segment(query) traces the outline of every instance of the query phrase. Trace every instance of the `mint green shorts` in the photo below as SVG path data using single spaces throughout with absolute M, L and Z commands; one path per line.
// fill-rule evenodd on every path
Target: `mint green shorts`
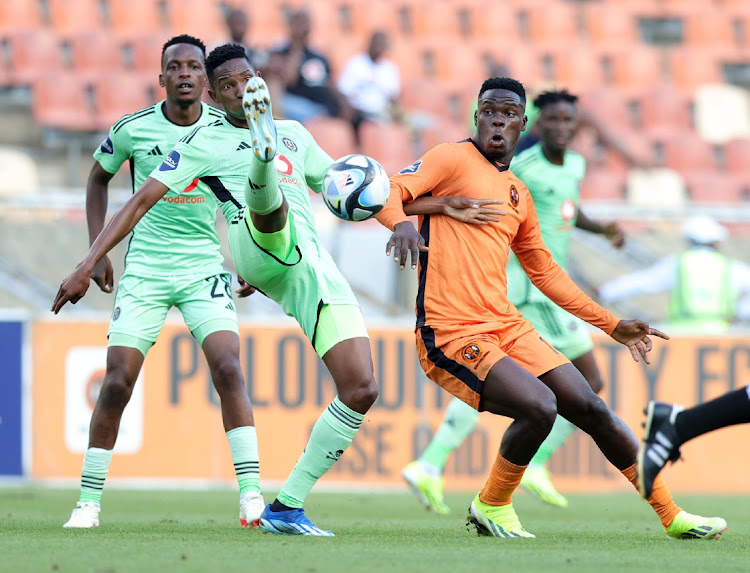
M 251 218 L 241 218 L 229 227 L 228 242 L 238 274 L 248 283 L 281 306 L 286 315 L 294 317 L 321 357 L 337 343 L 348 339 L 367 335 L 360 309 L 350 286 L 316 236 L 306 235 L 299 237 L 294 222 L 294 217 L 290 210 L 288 222 L 284 229 L 275 233 L 263 234 L 253 228 Z
M 169 310 L 173 306 L 178 308 L 192 334 L 201 345 L 208 335 L 220 331 L 238 332 L 238 322 L 231 287 L 231 274 L 225 273 L 209 276 L 166 277 L 162 278 L 137 276 L 126 272 L 120 279 L 116 294 L 114 308 L 108 332 L 109 346 L 123 346 L 137 349 L 145 355 L 155 342 L 162 328 Z
M 528 302 L 516 307 L 535 328 L 541 336 L 570 360 L 575 360 L 593 349 L 593 342 L 589 332 L 588 324 L 584 321 L 562 309 L 550 301 L 541 301 L 537 302 Z

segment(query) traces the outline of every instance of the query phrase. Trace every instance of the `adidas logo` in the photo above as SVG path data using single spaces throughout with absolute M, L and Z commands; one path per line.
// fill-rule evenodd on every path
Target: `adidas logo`
M 162 156 L 163 154 L 158 145 L 148 152 L 149 157 L 150 156 Z
M 240 143 L 241 144 L 237 147 L 236 151 L 240 151 L 242 150 L 249 149 L 252 147 L 244 141 Z
M 224 307 L 227 309 L 233 311 L 235 311 L 235 308 L 231 302 Z
M 262 188 L 266 186 L 261 186 L 254 183 L 249 179 L 248 180 L 248 185 L 251 189 L 256 190 L 262 189 Z
M 673 443 L 661 432 L 657 432 L 655 436 L 655 441 L 649 444 L 647 448 L 647 455 L 651 460 L 662 468 L 672 456 Z

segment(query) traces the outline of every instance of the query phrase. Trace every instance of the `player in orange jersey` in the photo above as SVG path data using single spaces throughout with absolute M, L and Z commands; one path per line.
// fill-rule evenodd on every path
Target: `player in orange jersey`
M 558 412 L 591 436 L 608 460 L 635 485 L 638 442 L 626 426 L 591 389 L 582 375 L 563 355 L 545 341 L 507 299 L 506 266 L 510 246 L 534 284 L 557 305 L 596 326 L 629 348 L 634 359 L 649 362 L 650 336 L 669 337 L 640 320 L 620 320 L 585 295 L 555 262 L 543 242 L 533 202 L 524 184 L 507 168 L 526 124 L 524 87 L 510 78 L 490 78 L 481 86 L 475 118 L 476 130 L 473 139 L 438 145 L 391 179 L 391 192 L 387 205 L 376 218 L 394 232 L 387 246 L 388 255 L 395 248 L 395 258 L 404 268 L 409 251 L 413 268 L 419 255 L 419 286 L 416 304 L 416 340 L 421 365 L 429 378 L 473 407 L 512 418 L 488 480 L 469 507 L 469 521 L 480 535 L 503 537 L 534 537 L 523 528 L 514 510 L 511 498 L 530 460 L 550 430 Z M 670 537 L 717 538 L 727 528 L 724 519 L 695 516 L 682 510 L 674 502 L 665 484 L 658 477 L 649 501 Z M 453 196 L 503 200 L 504 215 L 486 225 L 468 225 L 449 216 L 441 216 L 442 204 Z M 428 194 L 433 197 L 424 201 L 418 234 L 404 212 L 403 204 Z

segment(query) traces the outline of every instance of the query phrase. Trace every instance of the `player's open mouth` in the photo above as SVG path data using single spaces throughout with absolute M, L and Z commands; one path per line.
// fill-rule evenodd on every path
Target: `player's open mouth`
M 505 140 L 503 136 L 499 134 L 496 134 L 492 136 L 490 140 L 490 144 L 499 146 L 505 143 Z
M 182 82 L 184 83 L 179 83 L 177 86 L 178 91 L 182 92 L 183 93 L 188 93 L 192 91 L 194 87 L 192 83 Z

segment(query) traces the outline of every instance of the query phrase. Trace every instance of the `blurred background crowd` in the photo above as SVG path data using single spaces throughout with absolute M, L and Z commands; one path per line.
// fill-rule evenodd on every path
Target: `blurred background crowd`
M 606 238 L 576 233 L 569 269 L 582 288 L 618 312 L 661 323 L 670 321 L 670 295 L 679 287 L 678 258 L 689 249 L 714 249 L 732 259 L 734 267 L 722 296 L 735 310 L 730 328 L 743 329 L 750 323 L 750 248 L 750 2 L 743 0 L 331 0 L 263 2 L 239 0 L 19 0 L 0 4 L 0 306 L 42 312 L 49 308 L 59 282 L 87 249 L 84 190 L 92 152 L 118 118 L 164 98 L 158 83 L 162 43 L 181 32 L 200 37 L 210 49 L 228 41 L 242 44 L 271 87 L 275 115 L 301 121 L 333 158 L 357 151 L 373 156 L 392 174 L 438 143 L 468 138 L 473 130 L 472 110 L 482 80 L 499 74 L 514 77 L 524 84 L 531 97 L 546 89 L 565 88 L 580 97 L 581 121 L 574 147 L 587 159 L 588 171 L 580 189 L 586 214 L 618 223 L 627 235 L 623 249 L 614 249 Z M 399 273 L 384 253 L 388 233 L 373 221 L 361 224 L 339 223 L 318 203 L 322 233 L 336 261 L 351 282 L 370 320 L 411 319 L 415 281 L 411 273 Z M 238 303 L 240 316 L 274 316 L 281 311 L 261 296 Z M 112 298 L 95 290 L 71 312 L 110 312 Z M 111 210 L 131 194 L 130 174 L 124 168 L 112 183 Z

